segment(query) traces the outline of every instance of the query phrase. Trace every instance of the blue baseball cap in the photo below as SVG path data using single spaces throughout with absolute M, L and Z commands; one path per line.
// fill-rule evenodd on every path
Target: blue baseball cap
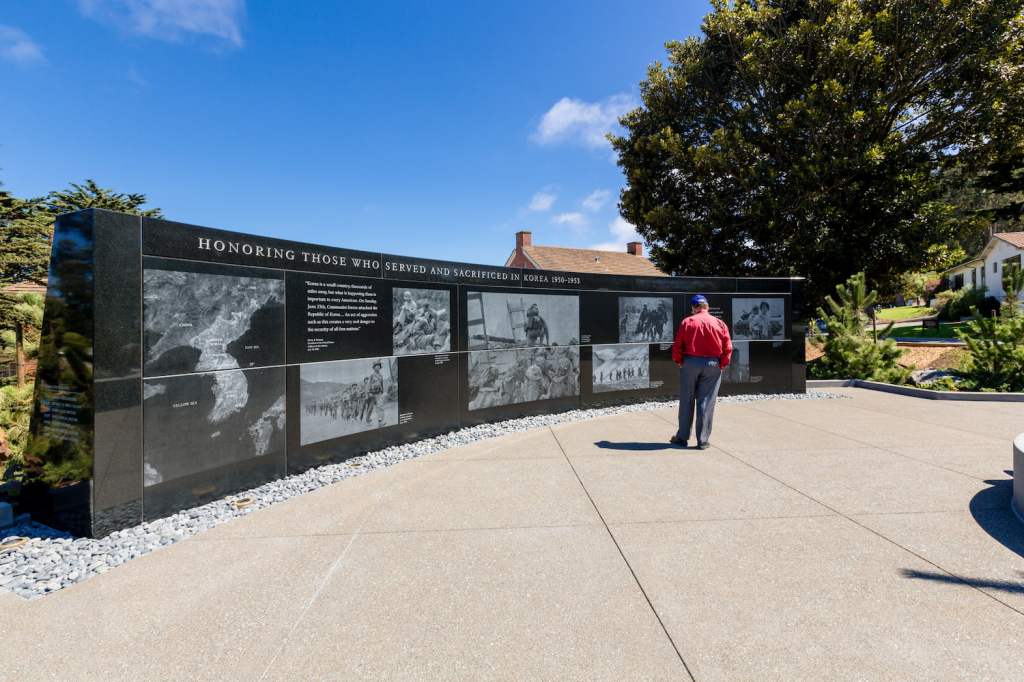
M 690 303 L 692 308 L 701 305 L 708 305 L 708 301 L 706 297 L 700 294 L 697 294 L 692 297 Z

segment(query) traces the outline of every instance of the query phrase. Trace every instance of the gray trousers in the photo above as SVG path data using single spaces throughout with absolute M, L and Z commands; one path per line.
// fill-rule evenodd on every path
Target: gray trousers
M 711 358 L 686 356 L 680 371 L 680 400 L 678 416 L 679 427 L 676 436 L 685 441 L 689 440 L 694 418 L 694 406 L 696 406 L 696 436 L 698 444 L 707 443 L 710 437 L 716 400 L 721 382 L 721 371 L 718 358 Z

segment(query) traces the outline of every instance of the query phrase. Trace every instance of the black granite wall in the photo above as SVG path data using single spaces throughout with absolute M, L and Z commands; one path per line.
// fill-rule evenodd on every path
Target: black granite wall
M 96 535 L 188 508 L 283 475 L 471 424 L 533 414 L 674 396 L 679 377 L 670 352 L 674 332 L 694 293 L 708 295 L 712 312 L 730 324 L 736 347 L 733 364 L 725 373 L 722 393 L 804 391 L 802 281 L 794 278 L 653 278 L 536 271 L 411 258 L 300 243 L 93 210 L 60 216 L 56 228 L 45 317 L 27 491 L 21 504 L 58 526 Z

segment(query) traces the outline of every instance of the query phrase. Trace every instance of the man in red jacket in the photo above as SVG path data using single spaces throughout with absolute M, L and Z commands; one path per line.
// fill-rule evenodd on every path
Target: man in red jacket
M 680 368 L 680 401 L 678 417 L 678 432 L 669 440 L 672 444 L 687 447 L 694 416 L 694 406 L 696 403 L 696 433 L 697 447 L 702 450 L 707 449 L 712 426 L 715 404 L 721 381 L 722 370 L 729 365 L 733 349 L 728 328 L 724 322 L 710 314 L 708 300 L 698 293 L 691 298 L 692 315 L 682 320 L 676 334 L 672 351 L 673 359 Z

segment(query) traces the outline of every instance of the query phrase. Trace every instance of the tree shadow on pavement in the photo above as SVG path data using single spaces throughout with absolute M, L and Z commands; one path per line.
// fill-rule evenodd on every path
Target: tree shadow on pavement
M 1013 484 L 1012 471 L 1005 471 L 1011 479 L 985 480 L 989 487 L 977 493 L 971 500 L 969 507 L 975 521 L 989 536 L 1020 557 L 1024 558 L 1024 526 L 1011 509 L 1010 505 Z M 909 569 L 902 569 L 903 577 L 957 584 L 964 584 L 982 589 L 988 589 L 1010 593 L 1024 594 L 1024 579 L 1019 581 L 978 578 L 960 577 L 936 571 L 925 571 Z M 1024 570 L 1017 573 L 1024 578 Z
M 904 568 L 901 572 L 904 577 L 916 579 L 920 579 L 953 584 L 963 584 L 982 589 L 990 589 L 1009 593 L 1024 594 L 1024 581 L 1020 582 L 977 578 L 963 578 L 935 571 L 923 571 Z
M 603 440 L 595 443 L 598 448 L 605 449 L 628 451 L 650 451 L 673 450 L 682 449 L 666 442 L 612 442 Z

